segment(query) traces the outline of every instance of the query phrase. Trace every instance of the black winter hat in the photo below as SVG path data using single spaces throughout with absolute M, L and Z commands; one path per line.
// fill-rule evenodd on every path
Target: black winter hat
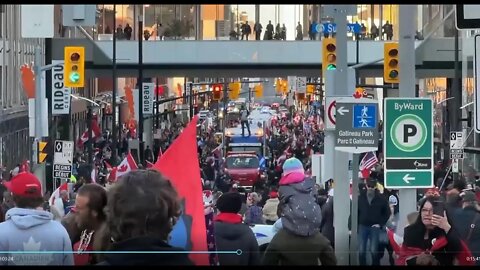
M 220 196 L 217 201 L 216 205 L 218 210 L 223 213 L 237 213 L 241 210 L 242 204 L 242 199 L 240 194 L 236 192 L 229 192 Z

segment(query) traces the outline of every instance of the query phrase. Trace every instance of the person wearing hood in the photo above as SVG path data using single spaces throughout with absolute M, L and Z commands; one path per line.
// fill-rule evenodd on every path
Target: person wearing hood
M 248 194 L 246 203 L 247 207 L 248 207 L 246 212 L 245 213 L 245 223 L 250 225 L 255 224 L 265 224 L 263 217 L 262 207 L 261 207 L 257 204 L 259 204 L 261 200 L 261 196 L 257 193 L 253 192 Z
M 313 194 L 314 180 L 305 177 L 303 166 L 301 162 L 296 158 L 291 158 L 286 160 L 283 166 L 283 176 L 280 181 L 279 196 L 280 200 L 278 212 L 281 216 L 274 225 L 274 231 L 279 231 L 274 235 L 265 252 L 263 260 L 263 265 L 319 265 L 336 265 L 336 258 L 332 247 L 329 240 L 322 235 L 319 231 L 321 220 L 321 211 Z
M 12 194 L 15 207 L 7 211 L 5 222 L 0 223 L 0 258 L 11 258 L 11 260 L 0 260 L 0 265 L 73 265 L 72 245 L 68 234 L 65 228 L 60 223 L 53 220 L 53 215 L 43 210 L 43 199 L 40 182 L 35 175 L 27 172 L 21 172 L 10 181 L 4 184 Z M 40 251 L 44 252 L 53 251 L 58 252 L 54 254 L 48 253 L 36 254 L 30 253 L 18 254 L 19 251 L 31 252 Z
M 379 240 L 380 234 L 385 230 L 385 226 L 391 214 L 389 204 L 386 198 L 377 191 L 377 181 L 370 177 L 367 181 L 367 189 L 365 193 L 360 193 L 358 200 L 358 219 L 359 259 L 360 265 L 366 265 L 367 245 L 368 240 L 370 240 L 370 245 L 372 257 L 372 265 L 380 265 L 380 259 Z
M 222 253 L 218 254 L 220 265 L 256 265 L 260 263 L 258 243 L 253 232 L 248 225 L 242 223 L 242 216 L 238 214 L 242 205 L 242 199 L 240 193 L 230 192 L 221 195 L 216 204 L 217 209 L 220 213 L 215 217 L 214 221 L 215 241 L 216 241 L 217 251 L 223 251 L 242 250 L 242 255 Z
M 131 266 L 152 265 L 189 265 L 193 264 L 183 249 L 170 246 L 167 242 L 169 236 L 181 213 L 181 205 L 178 194 L 170 182 L 159 172 L 155 170 L 135 170 L 124 175 L 108 190 L 106 211 L 107 217 L 106 223 L 111 237 L 110 249 L 113 253 L 104 254 L 103 262 L 96 265 L 127 265 Z M 127 253 L 130 251 L 145 251 L 150 253 Z

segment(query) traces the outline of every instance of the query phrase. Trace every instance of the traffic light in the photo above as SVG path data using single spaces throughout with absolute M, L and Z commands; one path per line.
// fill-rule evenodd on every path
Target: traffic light
M 229 83 L 229 97 L 231 100 L 235 100 L 239 97 L 241 89 L 241 83 L 239 82 L 231 82 L 233 83 Z
M 222 85 L 220 84 L 214 84 L 212 87 L 212 93 L 213 91 L 212 99 L 217 101 L 222 99 L 223 94 L 222 93 Z
M 399 83 L 399 56 L 398 43 L 385 43 L 384 46 L 384 82 L 389 83 Z
M 38 164 L 44 163 L 47 157 L 47 152 L 46 154 L 47 148 L 46 150 L 47 142 L 39 141 L 38 144 L 38 154 L 37 161 L 38 159 Z
M 322 69 L 323 77 L 325 77 L 325 71 L 328 70 L 335 70 L 336 68 L 336 39 L 334 38 L 324 38 L 322 42 L 322 48 L 323 46 L 322 55 Z
M 307 85 L 306 88 L 306 93 L 309 95 L 313 95 L 315 90 L 315 86 L 313 85 Z
M 64 47 L 64 60 L 65 64 L 64 71 L 64 83 L 65 87 L 84 87 L 85 75 L 85 69 L 84 65 L 85 61 L 85 47 Z
M 262 84 L 258 84 L 256 85 L 255 85 L 254 89 L 255 97 L 258 98 L 262 98 L 263 96 L 263 86 Z

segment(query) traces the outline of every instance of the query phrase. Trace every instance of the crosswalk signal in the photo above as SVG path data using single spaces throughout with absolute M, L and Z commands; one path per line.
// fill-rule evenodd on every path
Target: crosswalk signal
M 324 38 L 322 42 L 322 48 L 323 46 L 322 55 L 322 67 L 323 73 L 324 75 L 326 70 L 335 70 L 336 68 L 336 39 L 334 38 Z
M 39 141 L 38 144 L 38 156 L 37 161 L 38 159 L 38 164 L 44 163 L 46 159 L 48 154 L 46 153 L 47 149 L 46 150 L 47 142 Z
M 399 56 L 398 43 L 385 43 L 384 46 L 384 82 L 389 83 L 399 83 Z
M 222 85 L 220 84 L 214 84 L 212 87 L 212 99 L 217 101 L 222 99 Z
M 64 83 L 65 87 L 84 87 L 85 75 L 85 69 L 84 65 L 85 61 L 85 48 L 77 46 L 75 47 L 64 47 L 64 60 L 65 64 L 64 71 Z
M 262 98 L 263 96 L 263 85 L 261 84 L 256 84 L 254 88 L 255 98 Z
M 239 82 L 231 82 L 233 83 L 229 83 L 229 97 L 231 100 L 235 100 L 239 97 L 241 89 L 241 83 Z

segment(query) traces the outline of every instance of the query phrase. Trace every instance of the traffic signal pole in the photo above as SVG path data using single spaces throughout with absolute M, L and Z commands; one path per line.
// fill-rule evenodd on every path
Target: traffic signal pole
M 44 87 L 42 87 L 42 74 L 43 72 L 51 69 L 57 65 L 52 64 L 44 66 L 42 66 L 42 49 L 39 44 L 35 47 L 34 64 L 33 69 L 35 77 L 35 139 L 33 143 L 32 149 L 33 159 L 32 157 L 33 170 L 34 174 L 38 177 L 42 184 L 42 191 L 44 192 L 46 189 L 45 183 L 46 184 L 45 174 L 46 168 L 45 163 L 38 163 L 38 144 L 42 139 L 44 134 L 46 134 L 45 130 L 48 131 L 48 126 L 42 125 L 42 117 L 47 117 L 49 116 L 42 113 L 47 111 L 48 105 L 46 101 L 46 91 Z
M 333 177 L 335 182 L 334 213 L 335 241 L 335 254 L 339 265 L 349 265 L 349 257 L 350 253 L 349 246 L 349 234 L 348 221 L 350 214 L 350 208 L 344 205 L 350 201 L 349 190 L 348 166 L 349 160 L 348 153 L 334 151 L 334 173 Z M 340 5 L 334 10 L 333 17 L 336 24 L 336 47 L 337 55 L 336 62 L 337 66 L 333 73 L 334 77 L 334 95 L 336 96 L 352 94 L 354 85 L 350 86 L 348 82 L 347 41 L 347 5 Z M 353 88 L 349 91 L 349 87 Z M 330 79 L 327 74 L 327 79 Z
M 399 96 L 415 98 L 416 81 L 415 74 L 415 22 L 416 24 L 415 14 L 416 6 L 412 5 L 399 5 L 399 18 L 401 18 L 399 22 L 399 71 L 400 69 L 399 76 L 400 80 L 399 85 Z M 397 228 L 399 228 L 398 233 L 403 234 L 403 229 L 407 222 L 406 218 L 409 213 L 416 211 L 417 198 L 416 189 L 399 189 L 399 219 Z

